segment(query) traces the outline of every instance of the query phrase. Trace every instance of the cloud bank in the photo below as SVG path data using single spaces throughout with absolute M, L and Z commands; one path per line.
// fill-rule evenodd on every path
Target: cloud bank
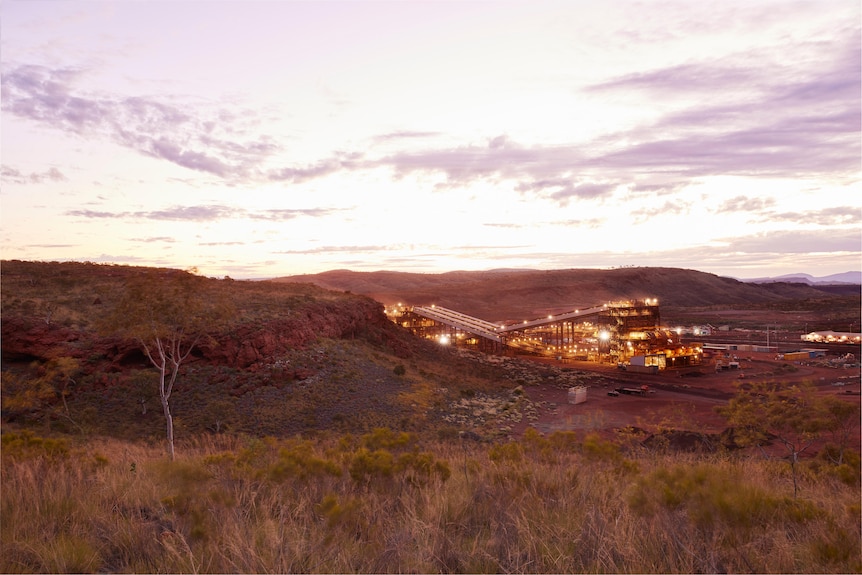
M 89 94 L 75 87 L 86 74 L 81 70 L 22 65 L 3 74 L 3 110 L 36 123 L 81 135 L 102 137 L 138 153 L 231 182 L 250 184 L 265 182 L 303 183 L 341 173 L 386 167 L 398 177 L 416 173 L 443 175 L 446 186 L 463 187 L 477 181 L 508 182 L 523 195 L 548 199 L 558 203 L 605 198 L 622 185 L 634 191 L 654 192 L 653 175 L 672 187 L 691 179 L 719 175 L 734 175 L 800 178 L 824 176 L 855 177 L 859 169 L 862 91 L 859 29 L 842 30 L 832 45 L 810 47 L 814 57 L 801 61 L 781 59 L 774 54 L 743 54 L 714 61 L 694 61 L 618 77 L 576 89 L 588 96 L 676 102 L 654 120 L 578 143 L 551 145 L 517 143 L 505 135 L 489 136 L 485 143 L 447 147 L 421 147 L 438 132 L 407 130 L 370 135 L 366 150 L 333 151 L 331 156 L 306 165 L 284 165 L 284 150 L 272 135 L 250 133 L 228 110 L 212 111 L 201 105 L 184 106 L 142 96 L 130 97 Z M 397 145 L 409 141 L 413 149 L 375 154 L 375 144 Z M 7 177 L 27 178 L 9 171 Z

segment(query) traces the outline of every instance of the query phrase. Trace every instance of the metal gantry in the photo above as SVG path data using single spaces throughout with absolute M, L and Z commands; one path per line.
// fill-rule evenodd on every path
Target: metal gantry
M 486 351 L 503 351 L 510 349 L 558 357 L 608 362 L 622 362 L 636 355 L 681 355 L 678 335 L 660 327 L 660 315 L 657 299 L 647 299 L 607 303 L 520 322 L 500 325 L 437 305 L 401 307 L 394 314 L 394 321 L 422 337 L 437 339 L 442 343 L 472 344 Z

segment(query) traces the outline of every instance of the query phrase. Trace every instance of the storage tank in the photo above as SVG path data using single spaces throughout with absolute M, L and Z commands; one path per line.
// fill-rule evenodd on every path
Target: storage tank
M 578 404 L 586 402 L 587 396 L 587 388 L 584 386 L 577 386 L 569 389 L 568 394 L 568 403 L 573 404 Z

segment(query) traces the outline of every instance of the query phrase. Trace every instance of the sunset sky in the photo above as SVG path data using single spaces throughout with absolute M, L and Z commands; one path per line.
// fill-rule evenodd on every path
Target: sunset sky
M 862 269 L 862 191 L 860 171 L 860 4 L 858 0 L 794 2 L 403 1 L 4 1 L 0 5 L 2 76 L 2 180 L 0 214 L 3 259 L 72 260 L 199 269 L 204 275 L 261 278 L 339 269 L 426 272 L 504 268 L 603 268 L 634 265 L 682 267 L 736 277 L 755 277 L 803 272 L 818 276 Z

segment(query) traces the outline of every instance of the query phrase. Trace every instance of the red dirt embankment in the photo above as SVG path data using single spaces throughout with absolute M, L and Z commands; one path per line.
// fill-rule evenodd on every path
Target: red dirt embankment
M 196 358 L 212 363 L 238 368 L 251 368 L 268 358 L 276 357 L 292 349 L 303 347 L 319 338 L 349 338 L 361 336 L 367 340 L 388 345 L 397 356 L 405 357 L 411 354 L 409 341 L 394 324 L 387 320 L 379 303 L 367 298 L 352 298 L 348 301 L 312 302 L 284 318 L 258 323 L 238 323 L 228 330 L 213 335 L 216 344 L 204 344 L 194 351 Z M 16 317 L 2 319 L 2 352 L 4 362 L 26 362 L 63 357 L 71 357 L 81 360 L 99 357 L 99 365 L 91 365 L 89 369 L 120 370 L 124 366 L 147 361 L 134 341 L 115 336 L 103 336 L 89 330 L 79 331 L 59 325 L 32 321 Z
M 271 321 L 261 324 L 242 324 L 229 333 L 217 336 L 218 346 L 202 346 L 202 354 L 208 361 L 239 368 L 247 368 L 273 357 L 277 357 L 294 348 L 301 348 L 319 338 L 352 338 L 360 336 L 372 342 L 387 344 L 398 356 L 408 356 L 410 352 L 406 339 L 397 326 L 387 320 L 379 303 L 367 298 L 354 298 L 349 301 L 316 302 L 285 318 Z

